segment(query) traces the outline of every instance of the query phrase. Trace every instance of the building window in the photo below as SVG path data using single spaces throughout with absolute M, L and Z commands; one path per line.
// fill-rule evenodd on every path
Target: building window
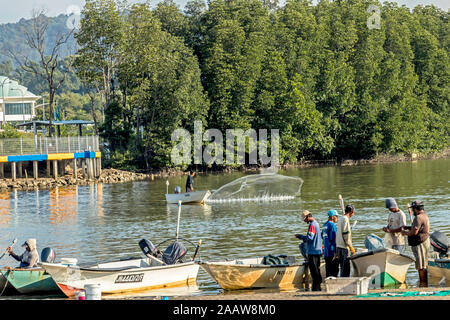
M 24 114 L 28 115 L 31 114 L 31 103 L 8 103 L 6 104 L 5 113 L 7 115 L 20 115 Z

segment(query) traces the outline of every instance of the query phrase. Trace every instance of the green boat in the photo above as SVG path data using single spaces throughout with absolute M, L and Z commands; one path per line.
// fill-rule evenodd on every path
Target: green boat
M 18 292 L 22 294 L 39 293 L 62 293 L 61 291 L 51 276 L 42 268 L 33 268 L 29 269 L 23 268 L 5 268 L 0 270 L 2 274 L 7 280 Z

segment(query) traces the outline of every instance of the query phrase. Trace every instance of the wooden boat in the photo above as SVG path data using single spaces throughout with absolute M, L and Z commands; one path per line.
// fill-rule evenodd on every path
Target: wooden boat
M 307 263 L 292 263 L 288 265 L 268 265 L 262 264 L 263 258 L 259 257 L 257 258 L 239 259 L 227 261 L 207 262 L 199 262 L 200 266 L 225 290 L 247 289 L 254 288 L 281 288 L 285 289 L 292 288 L 304 288 L 308 281 Z
M 405 283 L 407 271 L 409 267 L 415 260 L 411 257 L 400 253 L 399 251 L 388 248 L 380 248 L 380 249 L 358 253 L 350 257 L 349 258 L 353 267 L 353 277 L 371 277 L 371 284 L 376 286 L 382 287 Z
M 0 273 L 0 293 L 2 293 L 2 295 L 7 295 L 17 293 L 17 292 L 10 282 L 5 278 L 1 272 Z
M 177 204 L 180 200 L 183 204 L 186 203 L 204 203 L 212 193 L 208 190 L 204 191 L 197 191 L 184 193 L 174 194 L 165 194 L 166 198 L 166 201 L 170 204 Z
M 40 268 L 5 268 L 0 270 L 2 275 L 8 282 L 12 286 L 21 294 L 40 293 L 56 293 L 60 292 L 60 290 L 50 275 L 46 273 L 44 269 Z
M 84 267 L 73 265 L 66 265 L 58 263 L 41 263 L 42 267 L 49 273 L 66 296 L 72 297 L 79 291 L 83 290 L 86 284 L 100 284 L 101 288 L 102 294 L 124 293 L 129 292 L 181 286 L 187 286 L 195 284 L 199 267 L 193 261 L 168 265 L 161 264 L 156 261 L 149 258 L 131 259 L 97 264 Z
M 440 282 L 443 278 L 445 278 L 446 283 L 450 283 L 450 259 L 446 258 L 439 258 L 435 259 L 429 259 L 428 262 L 428 272 L 430 277 L 438 281 L 436 282 Z

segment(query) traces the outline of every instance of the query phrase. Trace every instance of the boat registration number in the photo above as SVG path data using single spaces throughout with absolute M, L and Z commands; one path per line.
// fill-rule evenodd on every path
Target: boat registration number
M 115 283 L 129 283 L 138 282 L 142 282 L 144 275 L 144 273 L 139 273 L 141 274 L 122 275 L 120 275 L 116 278 Z

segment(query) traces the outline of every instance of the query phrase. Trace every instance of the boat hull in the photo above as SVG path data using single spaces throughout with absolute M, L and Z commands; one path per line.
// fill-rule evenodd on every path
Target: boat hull
M 414 262 L 413 258 L 399 253 L 398 251 L 386 248 L 378 250 L 361 253 L 356 254 L 350 258 L 353 268 L 353 276 L 358 277 L 371 277 L 371 285 L 378 287 L 384 287 L 401 284 L 405 283 L 407 271 L 410 265 Z
M 133 268 L 122 270 L 110 270 L 99 268 L 82 268 L 75 266 L 69 266 L 58 264 L 51 264 L 41 263 L 45 269 L 53 278 L 59 287 L 67 297 L 72 297 L 78 292 L 84 289 L 85 284 L 100 284 L 101 288 L 102 294 L 109 294 L 130 292 L 173 287 L 194 285 L 196 281 L 199 266 L 192 262 L 170 265 L 139 268 Z
M 25 269 L 18 268 L 14 269 L 5 269 L 1 270 L 2 275 L 6 278 L 11 285 L 21 294 L 42 293 L 56 293 L 61 291 L 55 282 L 49 274 L 45 272 L 45 270 L 41 268 L 33 269 Z
M 220 287 L 226 290 L 233 290 L 257 288 L 280 288 L 284 289 L 293 288 L 303 288 L 308 282 L 308 270 L 306 264 L 296 264 L 287 266 L 273 265 L 265 265 L 259 264 L 260 259 L 253 259 L 256 264 L 246 263 L 249 259 L 242 260 L 242 264 L 235 263 L 238 260 L 213 262 L 199 262 L 200 266 L 218 283 Z
M 175 194 L 165 194 L 167 203 L 172 204 L 176 204 L 180 201 L 182 201 L 182 203 L 203 203 L 208 199 L 211 194 L 212 193 L 209 190 L 205 191 L 197 191 L 185 193 Z
M 444 276 L 447 284 L 450 283 L 450 259 L 429 259 L 428 264 L 428 273 L 432 281 L 435 280 L 439 283 Z
M 7 295 L 17 293 L 17 291 L 5 277 L 0 272 L 0 293 L 4 292 L 3 293 L 2 295 Z

